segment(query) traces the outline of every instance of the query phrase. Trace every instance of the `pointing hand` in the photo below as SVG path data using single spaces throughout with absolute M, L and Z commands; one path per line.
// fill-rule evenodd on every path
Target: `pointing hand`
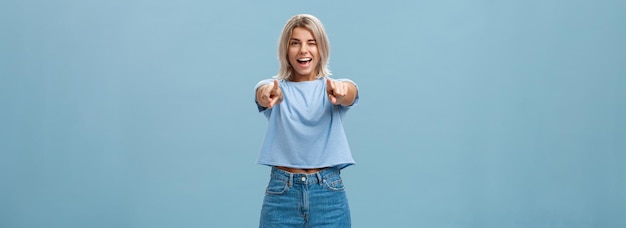
M 341 104 L 343 102 L 341 102 L 345 97 L 348 93 L 348 87 L 345 83 L 327 78 L 326 81 L 327 86 L 326 88 L 329 99 L 330 102 L 335 105 L 337 104 Z
M 281 90 L 279 85 L 278 80 L 274 80 L 273 84 L 268 84 L 260 87 L 257 92 L 257 99 L 260 105 L 271 109 L 272 108 L 277 104 L 278 104 L 282 101 L 283 97 L 282 90 Z

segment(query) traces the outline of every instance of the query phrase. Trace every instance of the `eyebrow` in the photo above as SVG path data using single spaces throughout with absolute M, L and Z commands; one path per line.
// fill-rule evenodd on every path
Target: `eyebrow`
M 290 40 L 301 41 L 300 39 L 294 38 L 290 38 Z M 306 40 L 309 41 L 317 41 L 314 39 L 308 39 L 310 40 Z

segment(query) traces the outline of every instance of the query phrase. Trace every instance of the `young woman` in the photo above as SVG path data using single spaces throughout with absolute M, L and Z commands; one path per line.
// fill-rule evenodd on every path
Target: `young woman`
M 258 164 L 271 166 L 271 177 L 266 192 L 261 212 L 260 227 L 351 227 L 349 208 L 340 173 L 341 169 L 354 164 L 343 126 L 343 120 L 348 109 L 358 102 L 358 90 L 355 83 L 347 79 L 331 79 L 328 64 L 330 48 L 325 30 L 321 22 L 313 15 L 299 14 L 289 19 L 283 29 L 278 48 L 280 67 L 278 75 L 271 79 L 263 80 L 256 85 L 256 101 L 259 111 L 267 117 L 269 124 L 258 159 Z

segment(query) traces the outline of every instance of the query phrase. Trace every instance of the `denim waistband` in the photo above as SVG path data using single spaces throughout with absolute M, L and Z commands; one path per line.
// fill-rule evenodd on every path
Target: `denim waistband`
M 317 172 L 308 174 L 293 173 L 285 171 L 272 166 L 271 177 L 288 182 L 290 187 L 298 184 L 302 185 L 319 184 L 321 185 L 328 177 L 335 175 L 340 175 L 340 169 L 336 167 L 325 168 Z

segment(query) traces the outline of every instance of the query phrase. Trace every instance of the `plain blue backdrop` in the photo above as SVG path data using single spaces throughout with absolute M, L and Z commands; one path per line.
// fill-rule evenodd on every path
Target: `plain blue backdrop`
M 481 1 L 454 0 L 432 1 L 279 1 L 50 0 L 0 0 L 0 228 L 61 227 L 257 227 L 265 187 L 269 177 L 269 168 L 254 164 L 268 123 L 253 104 L 254 84 L 277 73 L 276 45 L 285 20 L 297 13 L 313 13 L 325 24 L 331 43 L 330 67 L 336 77 L 351 78 L 359 84 L 361 101 L 347 116 L 346 129 L 357 165 L 343 170 L 355 227 L 626 227 L 626 2 L 581 0 Z

